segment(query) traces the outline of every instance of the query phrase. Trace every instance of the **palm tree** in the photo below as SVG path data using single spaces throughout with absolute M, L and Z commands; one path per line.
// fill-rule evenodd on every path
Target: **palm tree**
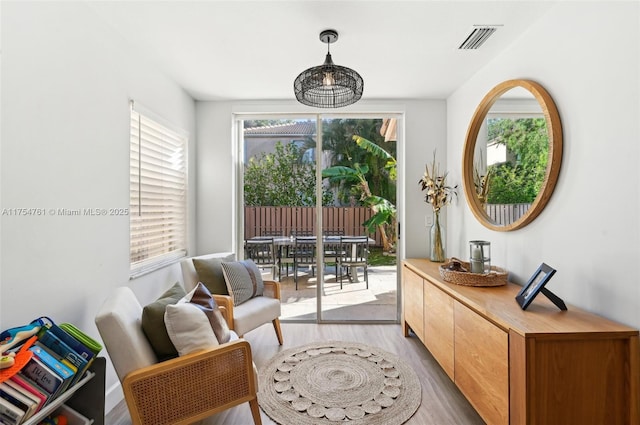
M 340 165 L 327 168 L 322 171 L 322 177 L 327 178 L 334 183 L 349 184 L 351 188 L 360 194 L 360 200 L 373 211 L 374 215 L 363 224 L 369 232 L 373 232 L 376 226 L 380 230 L 384 251 L 390 252 L 395 244 L 396 209 L 394 204 L 382 196 L 373 194 L 367 177 L 370 170 L 368 165 L 355 162 L 352 167 Z M 383 160 L 388 180 L 395 181 L 397 177 L 397 166 L 396 159 L 384 149 L 371 141 L 355 134 L 352 138 L 361 149 L 373 157 Z
M 389 180 L 387 173 L 383 170 L 386 159 L 371 154 L 354 143 L 353 135 L 360 136 L 374 144 L 380 146 L 384 145 L 384 149 L 395 157 L 395 143 L 385 142 L 384 138 L 380 133 L 380 128 L 382 124 L 382 119 L 370 119 L 351 118 L 347 119 L 332 119 L 323 121 L 323 150 L 332 152 L 330 166 L 342 166 L 351 167 L 355 163 L 364 164 L 368 166 L 366 178 L 372 192 L 384 197 L 395 203 L 395 182 Z M 331 182 L 336 193 L 336 199 L 343 204 L 352 204 L 352 192 L 340 181 Z

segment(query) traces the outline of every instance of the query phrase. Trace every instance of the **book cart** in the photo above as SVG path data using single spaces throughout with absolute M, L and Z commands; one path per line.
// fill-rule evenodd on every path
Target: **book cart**
M 64 404 L 83 416 L 69 417 L 69 425 L 82 425 L 87 424 L 100 425 L 104 425 L 105 407 L 105 378 L 106 358 L 97 356 L 83 378 L 52 401 L 21 425 L 36 425 L 41 421 L 51 414 L 59 410 Z M 69 416 L 74 416 L 71 411 Z M 84 418 L 88 418 L 87 422 Z

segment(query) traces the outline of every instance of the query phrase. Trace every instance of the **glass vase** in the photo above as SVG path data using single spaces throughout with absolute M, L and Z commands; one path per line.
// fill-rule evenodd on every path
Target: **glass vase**
M 430 260 L 434 262 L 446 262 L 445 243 L 445 230 L 440 222 L 439 215 L 440 211 L 434 211 L 434 221 L 431 227 L 430 232 Z

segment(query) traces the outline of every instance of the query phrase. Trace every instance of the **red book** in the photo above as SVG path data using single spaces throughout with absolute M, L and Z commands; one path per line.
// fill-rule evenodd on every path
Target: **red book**
M 37 388 L 32 384 L 26 381 L 21 375 L 15 375 L 9 379 L 11 381 L 33 395 L 40 401 L 37 408 L 36 407 L 36 412 L 45 404 L 48 396 Z

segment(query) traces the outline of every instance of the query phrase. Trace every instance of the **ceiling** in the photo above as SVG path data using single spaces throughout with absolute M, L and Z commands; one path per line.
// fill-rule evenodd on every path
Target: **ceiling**
M 98 16 L 115 29 L 131 45 L 198 100 L 267 100 L 294 99 L 293 82 L 300 71 L 323 63 L 327 48 L 318 38 L 322 30 L 330 28 L 339 31 L 339 39 L 330 47 L 335 64 L 352 68 L 361 74 L 365 82 L 363 99 L 446 98 L 469 78 L 511 44 L 556 3 L 545 1 L 433 1 L 429 0 L 399 1 L 327 1 L 323 0 L 255 1 L 182 0 L 178 1 L 94 1 L 87 2 Z M 475 25 L 502 25 L 478 50 L 458 50 Z

